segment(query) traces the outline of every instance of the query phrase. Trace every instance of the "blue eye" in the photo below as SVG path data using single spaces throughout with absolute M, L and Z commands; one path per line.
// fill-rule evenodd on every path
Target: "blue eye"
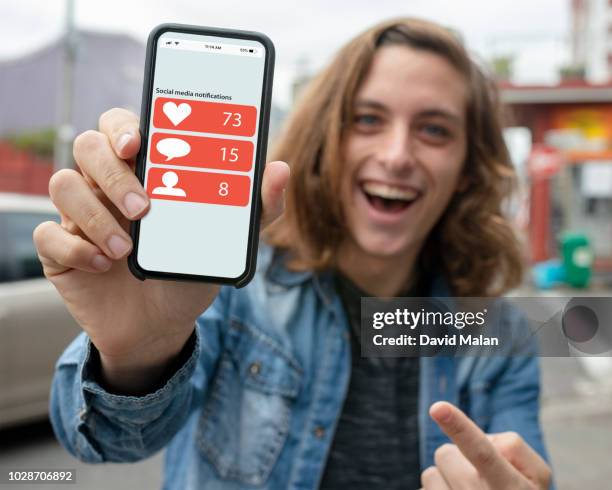
M 429 135 L 439 137 L 446 137 L 450 135 L 450 133 L 447 128 L 446 128 L 442 126 L 433 124 L 428 124 L 430 125 L 425 125 L 423 128 Z
M 365 114 L 361 115 L 357 115 L 355 118 L 355 122 L 358 124 L 368 125 L 372 125 L 376 124 L 380 122 L 380 118 L 378 116 L 370 114 Z

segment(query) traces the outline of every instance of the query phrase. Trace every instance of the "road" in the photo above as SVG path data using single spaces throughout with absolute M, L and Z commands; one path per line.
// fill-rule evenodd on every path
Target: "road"
M 160 453 L 143 462 L 131 464 L 117 464 L 89 465 L 72 458 L 56 441 L 49 423 L 43 422 L 21 428 L 0 432 L 0 469 L 36 468 L 43 469 L 76 469 L 76 484 L 0 484 L 0 490 L 14 488 L 18 490 L 30 489 L 35 490 L 51 489 L 82 490 L 135 490 L 139 489 L 152 490 L 161 488 L 161 478 L 163 454 Z
M 545 437 L 553 463 L 559 490 L 607 490 L 612 488 L 612 466 L 610 456 L 612 452 L 612 384 L 606 381 L 612 377 L 589 378 L 582 364 L 574 358 L 543 358 L 542 364 L 543 403 L 542 416 Z M 77 485 L 0 485 L 0 489 L 13 488 L 40 490 L 44 489 L 125 490 L 160 488 L 162 464 L 162 453 L 146 461 L 134 464 L 87 465 L 76 461 L 56 443 L 49 425 L 42 423 L 15 430 L 0 432 L 0 468 L 20 468 L 77 469 Z

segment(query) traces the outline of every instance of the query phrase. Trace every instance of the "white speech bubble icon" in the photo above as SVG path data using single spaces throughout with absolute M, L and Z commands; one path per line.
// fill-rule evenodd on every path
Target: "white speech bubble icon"
M 156 146 L 157 151 L 166 157 L 166 162 L 174 158 L 185 156 L 190 153 L 191 149 L 190 145 L 185 141 L 181 139 L 177 138 L 166 138 L 159 141 Z

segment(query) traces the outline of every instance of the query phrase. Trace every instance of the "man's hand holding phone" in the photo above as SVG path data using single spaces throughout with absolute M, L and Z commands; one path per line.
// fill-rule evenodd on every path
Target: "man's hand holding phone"
M 74 157 L 82 173 L 68 169 L 57 172 L 50 181 L 50 195 L 61 216 L 61 225 L 51 221 L 40 224 L 34 231 L 34 241 L 47 278 L 55 285 L 73 315 L 90 337 L 100 353 L 104 383 L 115 392 L 135 394 L 147 392 L 163 374 L 167 367 L 181 350 L 192 333 L 196 319 L 213 301 L 219 290 L 218 286 L 205 283 L 148 280 L 140 281 L 133 276 L 127 265 L 127 257 L 133 246 L 128 232 L 130 222 L 146 215 L 149 209 L 149 201 L 144 188 L 134 173 L 134 162 L 141 144 L 137 115 L 122 109 L 113 109 L 100 116 L 99 131 L 86 131 L 75 140 Z M 261 226 L 265 227 L 281 215 L 283 208 L 283 192 L 289 179 L 289 166 L 283 162 L 270 162 L 265 167 L 261 191 L 263 206 Z

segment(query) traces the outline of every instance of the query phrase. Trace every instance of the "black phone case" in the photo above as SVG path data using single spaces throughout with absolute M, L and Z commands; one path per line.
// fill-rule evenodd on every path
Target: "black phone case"
M 257 150 L 255 155 L 251 213 L 245 272 L 237 278 L 231 278 L 151 271 L 142 268 L 138 263 L 136 257 L 139 241 L 140 220 L 133 221 L 129 230 L 134 244 L 133 249 L 128 258 L 128 266 L 133 275 L 142 281 L 148 278 L 185 281 L 195 281 L 234 285 L 237 289 L 243 287 L 249 283 L 255 273 L 256 265 L 262 204 L 261 199 L 261 183 L 266 157 L 275 54 L 273 42 L 266 36 L 257 32 L 175 24 L 161 24 L 153 29 L 148 38 L 147 44 L 140 121 L 141 148 L 137 156 L 136 175 L 144 186 L 144 181 L 149 138 L 150 109 L 153 97 L 153 71 L 155 64 L 157 41 L 161 34 L 167 31 L 260 41 L 265 47 L 266 53 L 257 145 Z

